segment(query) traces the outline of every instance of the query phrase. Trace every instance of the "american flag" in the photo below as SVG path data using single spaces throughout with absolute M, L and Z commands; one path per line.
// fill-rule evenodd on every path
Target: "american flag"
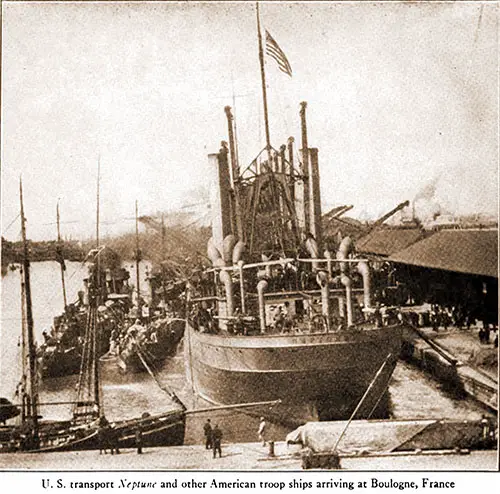
M 266 29 L 266 54 L 273 58 L 277 62 L 279 69 L 283 72 L 287 74 L 291 77 L 292 75 L 292 69 L 288 60 L 286 56 L 277 43 Z

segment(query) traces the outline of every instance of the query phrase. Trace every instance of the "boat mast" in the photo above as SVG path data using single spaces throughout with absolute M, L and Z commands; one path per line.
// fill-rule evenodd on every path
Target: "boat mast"
M 91 266 L 88 284 L 88 293 L 89 301 L 81 367 L 77 389 L 77 397 L 73 411 L 73 418 L 75 422 L 87 421 L 90 415 L 93 419 L 102 414 L 100 400 L 99 351 L 99 340 L 97 314 L 101 299 L 100 248 L 99 228 L 100 214 L 100 158 L 98 162 L 97 181 L 96 232 L 95 266 Z
M 57 207 L 57 238 L 58 244 L 57 248 L 59 251 L 59 259 L 61 267 L 61 277 L 64 305 L 65 310 L 67 306 L 67 299 L 64 273 L 65 269 L 64 259 L 63 255 L 61 235 L 60 232 L 60 219 L 59 204 L 58 200 Z
M 138 215 L 138 202 L 136 199 L 135 204 L 135 225 L 136 247 L 136 279 L 137 299 L 138 317 L 142 320 L 141 304 L 140 287 L 140 266 L 139 268 L 140 260 L 139 238 Z
M 166 284 L 165 277 L 166 279 L 165 267 L 164 263 L 166 259 L 166 231 L 164 217 L 164 213 L 162 213 L 161 220 L 161 245 L 162 251 L 161 274 L 162 280 L 163 302 L 164 306 L 163 310 L 166 311 L 166 303 L 167 299 L 166 292 Z
M 97 307 L 98 309 L 100 303 L 101 287 L 100 262 L 100 255 L 99 251 L 100 241 L 99 231 L 100 221 L 100 155 L 98 158 L 97 185 L 97 189 L 96 194 L 97 198 L 96 213 L 96 248 L 97 252 L 96 257 L 95 284 L 96 283 L 95 297 L 94 301 L 89 300 L 90 305 L 89 309 L 91 312 L 90 316 L 91 318 L 92 350 L 92 354 L 94 370 L 94 399 L 98 414 L 100 414 L 100 386 L 99 369 L 98 346 Z
M 100 214 L 100 155 L 98 159 L 97 182 L 97 190 L 96 194 L 97 200 L 96 198 L 97 203 L 96 208 L 96 247 L 97 253 L 99 250 L 99 236 Z M 97 255 L 96 263 L 97 269 L 97 273 L 99 273 L 99 255 Z M 99 288 L 99 280 L 97 280 L 98 286 Z
M 266 147 L 268 159 L 268 166 L 271 167 L 271 152 L 270 135 L 269 126 L 268 109 L 267 98 L 266 85 L 265 70 L 264 53 L 263 49 L 261 29 L 259 9 L 259 2 L 256 3 L 257 25 L 258 36 L 259 52 L 259 57 L 261 77 L 263 100 L 264 119 L 265 127 L 266 143 Z
M 28 345 L 29 379 L 29 391 L 27 409 L 27 415 L 31 420 L 32 430 L 33 446 L 37 449 L 39 442 L 38 419 L 38 399 L 36 387 L 36 351 L 34 337 L 34 326 L 32 308 L 30 276 L 30 267 L 28 247 L 26 235 L 26 219 L 24 213 L 22 182 L 20 179 L 20 204 L 21 228 L 23 247 L 23 258 L 24 284 L 26 307 L 27 341 Z
M 22 263 L 20 267 L 21 289 L 21 366 L 22 374 L 20 384 L 21 394 L 20 392 L 21 402 L 21 422 L 24 423 L 27 415 L 26 404 L 26 364 L 28 356 L 27 347 L 27 338 L 26 315 L 26 299 L 25 292 L 24 271 Z

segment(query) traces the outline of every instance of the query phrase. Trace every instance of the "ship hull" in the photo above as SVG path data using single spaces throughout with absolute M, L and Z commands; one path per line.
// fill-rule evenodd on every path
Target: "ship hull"
M 115 422 L 113 428 L 116 438 L 115 443 L 118 448 L 132 448 L 136 446 L 136 430 L 140 427 L 142 434 L 142 446 L 147 447 L 161 447 L 182 445 L 184 441 L 186 416 L 184 410 L 174 410 L 160 415 L 144 417 L 132 420 Z M 35 449 L 23 448 L 17 443 L 11 444 L 10 440 L 14 431 L 19 430 L 14 426 L 0 427 L 0 453 L 5 452 L 23 451 L 40 452 L 67 451 L 100 449 L 104 447 L 97 425 L 91 425 L 87 428 L 76 428 L 71 426 L 70 422 L 54 422 L 40 425 L 40 436 L 41 442 L 40 447 Z
M 149 341 L 144 343 L 140 343 L 135 340 L 124 341 L 119 347 L 118 354 L 119 354 L 118 365 L 124 372 L 143 372 L 147 371 L 147 366 L 153 368 L 158 368 L 164 363 L 166 358 L 173 357 L 177 353 L 177 349 L 183 337 L 185 324 L 183 319 L 174 318 L 165 322 L 157 328 L 157 338 L 156 342 Z
M 188 338 L 185 345 L 187 376 L 196 393 L 206 400 L 215 404 L 231 404 L 281 400 L 281 404 L 273 409 L 273 414 L 294 423 L 312 420 L 333 420 L 349 418 L 377 374 L 377 378 L 356 414 L 357 418 L 388 416 L 388 397 L 386 389 L 395 366 L 400 349 L 401 334 L 398 327 L 389 327 L 316 334 L 241 336 L 225 336 L 200 333 L 188 325 L 187 332 Z

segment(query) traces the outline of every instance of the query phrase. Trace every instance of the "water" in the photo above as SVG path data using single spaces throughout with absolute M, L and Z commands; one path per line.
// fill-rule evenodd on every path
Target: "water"
M 422 418 L 479 419 L 484 410 L 472 400 L 457 400 L 443 392 L 438 384 L 425 378 L 421 372 L 404 363 L 399 361 L 390 386 L 393 417 L 401 419 Z M 132 418 L 139 416 L 144 412 L 159 413 L 170 408 L 172 403 L 167 394 L 159 388 L 148 373 L 122 374 L 114 362 L 110 361 L 101 364 L 103 406 L 107 417 L 112 420 Z M 0 395 L 14 401 L 14 391 L 20 375 L 19 349 L 18 344 L 21 327 L 20 296 L 20 272 L 9 270 L 2 280 L 0 354 Z M 49 329 L 54 317 L 63 311 L 63 305 L 59 264 L 52 261 L 32 263 L 31 278 L 35 337 L 41 343 L 43 331 Z M 221 411 L 187 416 L 186 443 L 190 444 L 203 442 L 203 424 L 208 416 L 222 427 L 227 441 L 257 441 L 258 417 L 232 411 Z M 196 402 L 184 377 L 184 364 L 181 348 L 177 357 L 169 360 L 157 375 L 159 381 L 173 389 L 189 408 L 206 407 L 206 403 Z M 40 402 L 69 401 L 74 399 L 77 375 L 47 380 L 41 384 Z M 67 262 L 66 280 L 68 300 L 72 302 L 83 285 L 82 280 L 87 270 L 81 263 Z M 41 413 L 45 419 L 69 419 L 71 412 L 71 405 L 41 406 Z M 274 424 L 272 434 L 276 439 L 283 440 L 287 430 Z M 148 268 L 148 263 L 141 263 L 141 292 L 146 290 L 145 274 Z M 129 262 L 123 265 L 133 273 L 134 266 Z

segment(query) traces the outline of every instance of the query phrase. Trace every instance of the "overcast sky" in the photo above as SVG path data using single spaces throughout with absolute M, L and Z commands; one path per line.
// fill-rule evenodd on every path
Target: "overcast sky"
M 198 200 L 189 193 L 207 186 L 207 154 L 218 151 L 221 140 L 228 139 L 224 108 L 235 97 L 240 163 L 249 163 L 264 145 L 254 3 L 166 3 L 157 4 L 97 3 L 3 3 L 2 118 L 2 234 L 11 240 L 19 239 L 18 180 L 22 173 L 29 238 L 55 238 L 55 207 L 60 197 L 63 234 L 83 239 L 94 232 L 97 161 L 101 162 L 102 233 L 110 234 L 133 228 L 134 203 L 137 198 L 141 214 L 170 209 Z M 354 204 L 353 216 L 373 219 L 406 199 L 413 199 L 428 183 L 436 183 L 434 200 L 454 214 L 497 211 L 498 171 L 498 7 L 492 4 L 466 3 L 421 4 L 325 3 L 306 4 L 271 3 L 261 5 L 262 21 L 286 54 L 294 71 L 292 79 L 278 70 L 272 58 L 266 62 L 272 143 L 277 149 L 292 134 L 300 141 L 299 102 L 308 101 L 309 146 L 319 148 L 323 210 L 342 204 Z

